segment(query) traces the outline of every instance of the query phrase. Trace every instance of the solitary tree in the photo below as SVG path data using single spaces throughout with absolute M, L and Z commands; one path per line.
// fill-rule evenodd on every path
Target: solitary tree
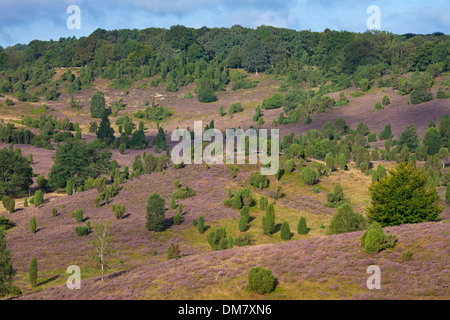
M 369 191 L 371 198 L 370 206 L 366 209 L 369 220 L 378 222 L 383 227 L 403 224 L 408 223 L 416 223 L 428 221 L 435 221 L 439 219 L 439 214 L 444 209 L 439 206 L 439 197 L 435 189 L 428 189 L 427 184 L 427 176 L 419 169 L 408 162 L 399 164 L 395 170 L 390 170 L 388 177 L 375 182 L 370 186 Z
M 104 273 L 113 254 L 114 250 L 113 251 L 112 241 L 111 228 L 109 224 L 95 224 L 93 228 L 94 232 L 94 239 L 88 243 L 91 247 L 91 251 L 89 253 L 92 259 L 96 261 L 100 265 L 101 269 L 101 275 L 102 283 L 104 280 Z
M 307 234 L 308 232 L 307 224 L 306 219 L 307 218 L 301 217 L 300 218 L 297 227 L 297 233 L 300 234 Z
M 291 236 L 291 233 L 289 225 L 287 221 L 284 221 L 282 224 L 280 234 L 281 239 L 284 240 L 290 240 Z
M 37 226 L 35 216 L 33 216 L 30 221 L 30 230 L 32 234 L 33 232 L 33 235 L 36 231 Z
M 33 258 L 30 263 L 29 274 L 29 279 L 30 283 L 33 288 L 36 287 L 37 283 L 38 275 L 38 267 L 36 258 Z
M 163 231 L 164 227 L 163 223 L 165 215 L 165 200 L 158 193 L 154 193 L 148 197 L 146 210 L 147 218 L 146 229 L 153 231 Z
M 262 220 L 264 234 L 272 234 L 274 230 L 275 224 L 275 214 L 274 205 L 272 202 L 271 204 L 267 206 L 266 210 L 265 215 Z

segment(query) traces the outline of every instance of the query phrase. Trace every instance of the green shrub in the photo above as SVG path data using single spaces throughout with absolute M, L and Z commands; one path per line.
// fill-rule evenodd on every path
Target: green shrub
M 37 227 L 36 220 L 35 216 L 33 216 L 30 221 L 30 230 L 32 234 L 33 232 L 33 235 L 36 231 Z
M 178 259 L 180 256 L 180 250 L 178 245 L 170 243 L 167 249 L 167 260 L 176 259 Z
M 261 210 L 265 210 L 268 205 L 268 199 L 266 197 L 262 196 L 261 195 L 259 203 L 260 207 Z
M 291 233 L 290 228 L 288 222 L 284 221 L 282 224 L 281 229 L 280 236 L 282 240 L 290 240 L 291 237 Z
M 375 108 L 376 110 L 380 110 L 383 109 L 383 105 L 379 102 L 376 102 L 375 104 Z
M 172 197 L 175 199 L 184 199 L 192 197 L 196 195 L 196 192 L 192 189 L 187 186 L 183 186 L 185 187 L 179 188 L 174 192 L 172 193 Z
M 13 221 L 8 218 L 4 217 L 5 216 L 0 216 L 0 232 L 2 232 L 9 229 L 13 227 L 14 225 Z
M 206 103 L 213 102 L 217 101 L 217 98 L 215 94 L 214 95 L 214 90 L 209 87 L 205 86 L 200 86 L 197 93 L 197 98 L 199 102 Z
M 317 173 L 315 170 L 308 167 L 304 169 L 301 174 L 303 182 L 309 185 L 313 185 L 317 183 Z
M 337 208 L 336 212 L 334 213 L 330 223 L 326 232 L 327 235 L 337 234 L 363 230 L 367 227 L 367 222 L 363 215 L 359 214 L 361 213 L 354 212 L 352 207 L 350 204 L 346 203 Z
M 247 230 L 248 226 L 247 227 L 248 219 L 248 218 L 244 216 L 242 216 L 239 218 L 238 227 L 239 231 L 241 232 L 245 232 Z
M 170 209 L 173 210 L 176 208 L 176 204 L 175 199 L 172 195 L 170 203 Z
M 263 229 L 263 233 L 269 235 L 273 233 L 274 232 L 275 222 L 275 216 L 274 203 L 272 203 L 266 207 L 265 216 L 263 216 L 262 223 Z
M 125 209 L 124 205 L 118 204 L 112 205 L 111 208 L 113 213 L 115 217 L 115 218 L 119 220 L 123 218 L 125 213 Z
M 200 216 L 198 220 L 198 224 L 197 225 L 199 233 L 202 234 L 205 232 L 204 217 L 202 216 Z
M 364 248 L 367 253 L 378 253 L 385 249 L 389 249 L 394 247 L 397 240 L 397 237 L 394 235 L 386 235 L 383 230 L 380 224 L 375 221 L 369 228 L 366 232 L 364 232 L 361 238 L 361 244 Z
M 207 240 L 211 247 L 215 250 L 220 250 L 227 249 L 227 242 L 226 231 L 224 227 L 211 231 L 207 236 Z
M 407 251 L 402 252 L 402 260 L 404 261 L 408 261 L 410 260 L 412 256 L 412 252 L 409 250 L 405 250 Z
M 75 219 L 77 223 L 79 223 L 83 222 L 83 210 L 79 209 L 78 209 L 74 211 L 73 210 L 72 215 Z
M 38 278 L 38 267 L 36 258 L 33 258 L 30 263 L 29 274 L 29 279 L 30 283 L 33 288 L 36 287 Z
M 2 199 L 2 203 L 4 207 L 9 213 L 13 213 L 15 209 L 15 200 L 7 196 L 4 196 Z
M 146 212 L 146 228 L 151 231 L 161 231 L 164 229 L 165 207 L 165 200 L 158 193 L 154 193 L 149 196 L 147 201 Z
M 297 227 L 297 233 L 300 234 L 307 234 L 308 232 L 307 224 L 306 219 L 307 218 L 301 217 L 300 218 Z
M 254 186 L 260 189 L 268 188 L 270 182 L 266 175 L 261 175 L 261 173 L 259 172 L 257 172 L 250 175 L 249 180 L 250 185 Z
M 288 160 L 285 162 L 285 166 L 286 172 L 291 172 L 293 171 L 295 166 L 295 162 L 292 160 Z
M 66 184 L 66 194 L 69 196 L 73 194 L 73 183 L 71 179 L 69 179 Z
M 84 236 L 88 235 L 89 231 L 89 228 L 86 226 L 76 226 L 75 229 L 76 234 L 79 236 Z
M 52 209 L 52 215 L 54 218 L 57 214 L 57 209 L 58 208 L 54 207 Z
M 37 207 L 43 204 L 44 202 L 43 192 L 41 190 L 37 190 L 35 193 L 34 197 L 32 198 L 33 200 L 33 204 L 36 208 Z
M 248 246 L 252 244 L 254 240 L 253 236 L 248 234 L 237 236 L 233 243 L 237 246 L 239 247 Z
M 249 271 L 248 276 L 248 282 L 246 288 L 246 290 L 255 292 L 261 294 L 270 293 L 275 289 L 276 285 L 276 280 L 271 270 L 260 267 L 254 267 Z
M 368 136 L 368 141 L 369 143 L 376 142 L 376 133 L 370 133 Z
M 349 201 L 345 199 L 342 187 L 339 183 L 335 186 L 334 191 L 334 193 L 327 193 L 327 203 L 325 204 L 327 207 L 336 208 Z

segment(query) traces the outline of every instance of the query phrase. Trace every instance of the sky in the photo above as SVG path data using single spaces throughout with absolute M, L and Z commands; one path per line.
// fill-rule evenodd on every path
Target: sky
M 367 13 L 368 6 L 377 5 L 380 10 L 380 29 L 398 34 L 411 33 L 429 34 L 435 32 L 450 34 L 450 0 L 444 0 L 274 0 L 112 0 L 0 0 L 0 46 L 7 47 L 20 43 L 25 44 L 35 39 L 42 40 L 57 40 L 62 37 L 87 36 L 98 28 L 109 30 L 120 29 L 143 29 L 151 27 L 169 28 L 173 25 L 181 25 L 198 28 L 205 26 L 210 27 L 230 27 L 234 25 L 255 28 L 261 25 L 266 25 L 301 30 L 323 31 L 327 28 L 334 30 L 345 30 L 355 32 L 363 32 L 368 29 L 367 21 L 373 13 Z M 67 13 L 67 8 L 71 5 L 77 5 L 80 9 L 80 29 L 71 29 L 67 28 L 67 21 L 73 12 Z

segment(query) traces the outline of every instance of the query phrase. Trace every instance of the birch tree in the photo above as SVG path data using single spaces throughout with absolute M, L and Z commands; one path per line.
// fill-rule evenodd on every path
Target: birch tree
M 108 268 L 108 264 L 112 256 L 114 249 L 112 245 L 111 227 L 108 222 L 107 224 L 95 224 L 93 228 L 94 238 L 89 244 L 91 248 L 90 254 L 91 258 L 97 262 L 100 265 L 102 274 L 101 278 L 103 283 L 105 269 Z

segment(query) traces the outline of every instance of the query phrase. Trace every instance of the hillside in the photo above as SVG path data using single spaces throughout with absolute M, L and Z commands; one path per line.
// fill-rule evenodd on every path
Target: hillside
M 15 272 L 12 283 L 22 291 L 22 295 L 5 295 L 5 299 L 290 299 L 450 299 L 449 272 L 450 169 L 448 152 L 450 133 L 450 79 L 448 37 L 443 34 L 399 36 L 384 32 L 300 32 L 263 26 L 255 30 L 236 26 L 229 29 L 194 29 L 177 26 L 170 30 L 158 29 L 106 31 L 99 29 L 87 38 L 62 39 L 58 44 L 42 41 L 0 50 L 0 199 L 0 216 L 10 219 L 14 225 L 4 233 Z M 170 137 L 178 129 L 193 129 L 195 120 L 224 132 L 230 128 L 280 129 L 280 169 L 275 176 L 255 176 L 263 164 L 190 164 L 175 166 L 169 155 L 176 143 Z M 407 163 L 417 173 L 418 188 L 431 194 L 424 207 L 433 201 L 436 218 L 417 218 L 417 224 L 386 224 L 385 233 L 398 235 L 395 248 L 368 255 L 361 246 L 362 230 L 368 228 L 369 189 Z M 102 283 L 100 267 L 89 254 L 96 224 L 110 224 L 114 251 Z M 262 296 L 245 290 L 249 269 L 259 266 L 271 269 L 278 282 L 275 291 Z M 355 232 L 327 235 L 336 213 L 345 203 L 364 223 L 345 227 Z M 150 231 L 146 211 L 157 210 L 159 205 L 147 205 L 149 196 L 156 193 L 165 200 L 162 230 Z M 82 290 L 67 290 L 67 269 L 72 264 L 81 267 Z M 377 264 L 381 269 L 381 290 L 368 290 L 366 267 Z M 226 230 L 227 249 L 214 251 L 207 236 L 221 227 Z M 269 203 L 274 205 L 275 221 L 272 231 L 263 233 L 265 210 Z M 29 280 L 30 260 L 37 258 L 38 276 L 36 287 Z M 178 245 L 182 256 L 169 260 L 167 256 L 169 245 Z M 124 216 L 117 220 L 111 206 L 124 205 Z M 307 233 L 296 232 L 301 216 L 307 220 Z M 407 183 L 407 176 L 397 188 L 417 196 Z M 35 206 L 31 202 L 42 190 L 45 203 Z M 170 208 L 171 198 L 175 192 L 188 193 L 175 200 L 175 208 Z M 290 240 L 282 239 L 282 225 L 290 227 Z M 242 229 L 238 222 L 247 209 L 249 217 Z M 83 220 L 76 223 L 74 211 L 83 210 Z M 204 217 L 205 232 L 199 233 L 199 217 Z M 411 205 L 396 216 L 410 215 Z M 242 196 L 241 191 L 250 192 L 253 202 Z M 261 51 L 263 61 L 251 61 Z M 36 231 L 30 227 L 33 216 L 37 225 Z M 404 258 L 407 250 L 413 252 L 410 260 Z M 181 223 L 176 223 L 181 204 Z M 77 234 L 74 228 L 87 226 Z

